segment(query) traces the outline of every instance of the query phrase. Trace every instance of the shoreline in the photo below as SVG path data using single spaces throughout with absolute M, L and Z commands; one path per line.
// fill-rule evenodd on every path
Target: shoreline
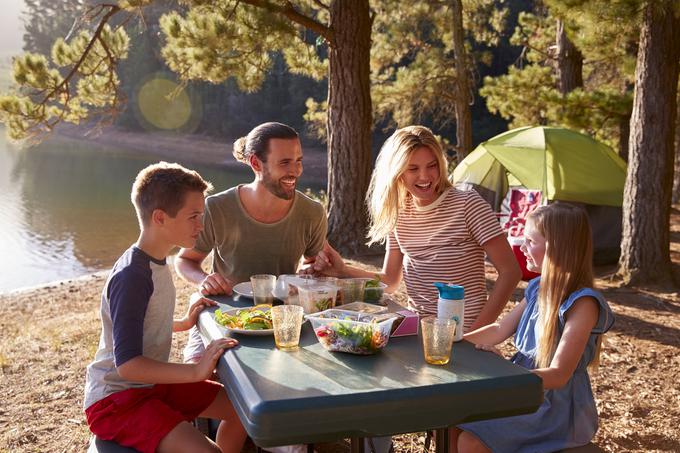
M 131 131 L 112 126 L 101 128 L 63 124 L 45 139 L 44 143 L 70 141 L 101 146 L 103 151 L 135 151 L 165 159 L 170 159 L 199 164 L 212 165 L 242 172 L 247 166 L 234 158 L 232 154 L 233 139 L 225 139 L 196 134 L 180 134 L 157 131 Z M 315 185 L 325 185 L 327 181 L 327 153 L 325 148 L 303 142 L 304 166 L 302 179 Z
M 34 292 L 57 288 L 66 285 L 83 283 L 92 280 L 97 280 L 106 277 L 110 271 L 109 269 L 82 274 L 74 277 L 57 280 L 6 290 L 0 290 L 0 299 L 4 297 L 19 297 Z

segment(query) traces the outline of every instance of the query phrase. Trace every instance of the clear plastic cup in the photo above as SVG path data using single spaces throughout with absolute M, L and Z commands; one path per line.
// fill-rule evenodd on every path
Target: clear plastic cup
M 301 306 L 291 305 L 280 305 L 271 308 L 271 313 L 276 347 L 281 350 L 288 351 L 298 350 L 299 345 L 299 341 L 304 311 Z
M 274 290 L 276 282 L 276 276 L 268 274 L 258 274 L 250 277 L 250 279 L 253 290 L 254 301 L 255 305 L 273 305 L 273 298 L 272 291 Z
M 437 318 L 433 316 L 421 319 L 422 338 L 425 361 L 430 364 L 437 365 L 445 365 L 450 361 L 452 346 L 455 335 L 457 321 L 450 319 Z
M 305 314 L 310 314 L 326 310 L 334 307 L 337 294 L 337 287 L 328 285 L 315 284 L 317 285 L 303 286 L 298 286 L 298 292 L 299 304 L 303 307 Z

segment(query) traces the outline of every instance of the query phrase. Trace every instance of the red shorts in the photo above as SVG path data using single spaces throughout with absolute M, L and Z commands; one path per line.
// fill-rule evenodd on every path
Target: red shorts
M 157 384 L 152 387 L 130 389 L 112 394 L 88 407 L 85 412 L 90 431 L 101 439 L 114 441 L 121 445 L 134 448 L 144 453 L 153 453 L 162 439 L 181 422 L 193 420 L 213 402 L 218 392 L 222 390 L 222 385 L 216 382 L 206 380 L 201 382 L 182 384 Z

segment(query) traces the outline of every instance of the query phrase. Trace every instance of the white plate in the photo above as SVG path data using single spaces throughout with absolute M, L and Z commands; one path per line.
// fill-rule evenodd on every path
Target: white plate
M 228 333 L 235 333 L 254 336 L 262 336 L 273 335 L 273 329 L 253 330 L 242 329 L 234 328 L 230 328 L 222 325 L 216 322 L 215 324 L 221 329 Z M 222 310 L 223 314 L 234 315 L 239 311 L 243 310 L 247 310 L 250 308 L 237 308 Z
M 232 288 L 234 293 L 239 294 L 237 295 L 253 298 L 253 291 L 251 282 L 246 281 L 248 282 L 242 282 L 237 284 Z

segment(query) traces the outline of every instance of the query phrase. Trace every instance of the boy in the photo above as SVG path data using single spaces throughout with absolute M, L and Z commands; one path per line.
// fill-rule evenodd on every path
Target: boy
M 245 439 L 245 433 L 221 385 L 208 380 L 224 350 L 238 344 L 234 339 L 222 339 L 211 342 L 201 360 L 194 364 L 168 363 L 171 346 L 172 332 L 186 330 L 195 325 L 200 311 L 215 302 L 194 296 L 184 319 L 174 320 L 175 290 L 166 257 L 174 246 L 192 248 L 203 227 L 204 196 L 212 187 L 195 172 L 178 165 L 162 162 L 143 169 L 134 182 L 131 195 L 141 229 L 138 241 L 123 254 L 113 267 L 103 291 L 101 308 L 102 330 L 99 347 L 94 360 L 87 368 L 84 408 L 90 429 L 97 436 L 144 452 L 207 451 L 239 452 Z M 216 446 L 187 422 L 200 415 L 227 421 L 218 433 Z

